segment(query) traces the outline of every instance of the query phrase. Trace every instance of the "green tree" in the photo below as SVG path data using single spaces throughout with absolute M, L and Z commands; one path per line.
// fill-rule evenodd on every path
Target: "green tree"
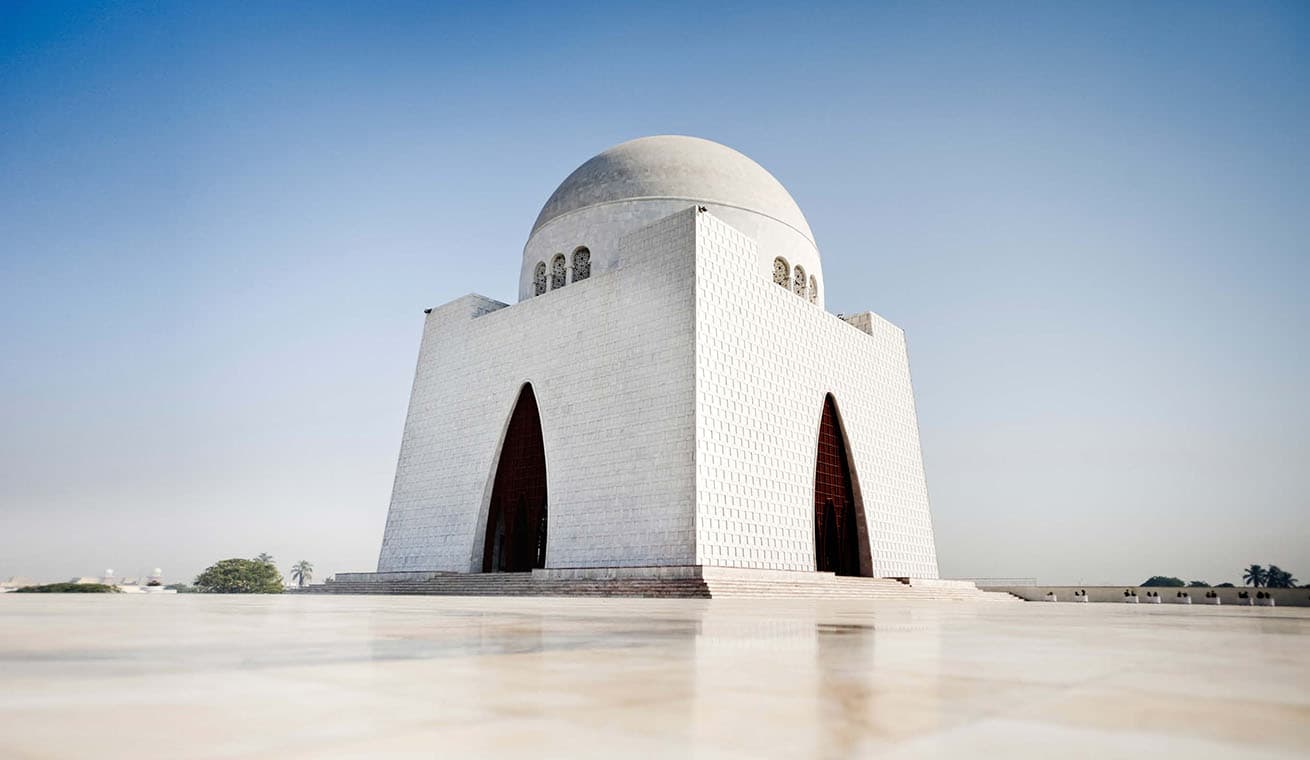
M 1188 587 L 1207 588 L 1211 585 L 1204 581 L 1193 580 L 1188 583 Z
M 1235 588 L 1234 584 L 1229 582 L 1226 582 L 1218 584 L 1213 588 Z
M 290 575 L 293 581 L 297 582 L 299 588 L 303 588 L 312 578 L 313 568 L 312 564 L 305 560 L 301 560 L 292 567 Z
M 67 582 L 23 587 L 15 589 L 15 593 L 119 593 L 122 591 L 117 586 L 91 583 L 80 583 Z
M 1266 578 L 1265 585 L 1269 588 L 1295 588 L 1297 581 L 1290 572 L 1283 570 L 1275 565 L 1270 565 L 1266 573 Z
M 1181 579 L 1175 577 L 1161 576 L 1153 576 L 1149 579 L 1140 585 L 1143 587 L 1182 587 L 1186 585 Z
M 274 564 L 274 560 L 273 556 L 265 552 L 262 552 L 256 556 L 255 561 L 261 562 L 267 564 L 272 565 Z
M 233 558 L 220 561 L 206 569 L 195 580 L 194 585 L 198 591 L 209 593 L 280 593 L 284 590 L 281 575 L 272 564 L 257 560 Z
M 1266 582 L 1267 575 L 1265 570 L 1261 565 L 1253 564 L 1244 570 L 1243 577 L 1244 584 L 1259 587 Z

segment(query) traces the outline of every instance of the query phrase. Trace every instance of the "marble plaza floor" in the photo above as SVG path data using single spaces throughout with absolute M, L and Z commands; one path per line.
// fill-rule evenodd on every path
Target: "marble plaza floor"
M 1305 757 L 1310 750 L 1310 609 L 922 602 L 888 605 L 864 602 L 319 596 L 252 597 L 0 595 L 0 758 L 12 758 L 661 757 L 801 758 L 806 757 Z

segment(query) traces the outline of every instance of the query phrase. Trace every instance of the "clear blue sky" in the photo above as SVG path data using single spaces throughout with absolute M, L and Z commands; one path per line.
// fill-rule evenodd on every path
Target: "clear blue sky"
M 214 559 L 272 552 L 283 567 L 306 557 L 323 573 L 372 569 L 377 558 L 424 309 L 472 291 L 514 301 L 521 248 L 540 205 L 575 165 L 612 144 L 649 133 L 686 133 L 721 141 L 753 157 L 785 183 L 808 216 L 824 257 L 831 311 L 876 310 L 908 332 L 943 575 L 1037 577 L 1046 582 L 1125 583 L 1157 573 L 1233 582 L 1245 563 L 1276 563 L 1310 583 L 1310 11 L 1306 3 L 904 3 L 813 8 L 759 3 L 564 4 L 10 3 L 0 14 L 0 574 L 48 578 L 158 567 L 184 581 Z

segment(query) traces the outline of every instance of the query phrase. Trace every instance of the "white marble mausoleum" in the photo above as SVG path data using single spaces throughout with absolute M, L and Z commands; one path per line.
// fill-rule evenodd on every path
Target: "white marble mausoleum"
M 841 316 L 825 310 L 826 279 L 815 237 L 795 201 L 772 175 L 749 158 L 723 145 L 690 136 L 655 136 L 622 143 L 589 159 L 563 181 L 546 202 L 524 246 L 515 305 L 472 294 L 427 311 L 378 568 L 379 573 L 568 571 L 594 569 L 733 568 L 935 580 L 938 568 L 904 332 L 872 312 Z

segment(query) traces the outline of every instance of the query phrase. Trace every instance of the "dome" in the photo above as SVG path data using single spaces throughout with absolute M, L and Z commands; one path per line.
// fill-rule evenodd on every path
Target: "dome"
M 790 227 L 814 244 L 813 234 L 799 207 L 779 181 L 761 166 L 743 154 L 713 141 L 687 136 L 663 135 L 635 139 L 607 149 L 584 163 L 569 175 L 546 202 L 532 228 L 533 234 L 556 219 L 579 210 L 627 201 L 652 200 L 703 202 L 760 214 Z
M 519 281 L 519 299 L 524 300 L 621 268 L 659 252 L 631 244 L 630 236 L 663 219 L 697 206 L 750 241 L 760 279 L 782 285 L 822 307 L 824 286 L 819 252 L 806 218 L 785 188 L 765 169 L 741 153 L 714 142 L 687 136 L 666 135 L 640 138 L 610 148 L 583 163 L 558 186 L 538 215 L 524 248 Z

